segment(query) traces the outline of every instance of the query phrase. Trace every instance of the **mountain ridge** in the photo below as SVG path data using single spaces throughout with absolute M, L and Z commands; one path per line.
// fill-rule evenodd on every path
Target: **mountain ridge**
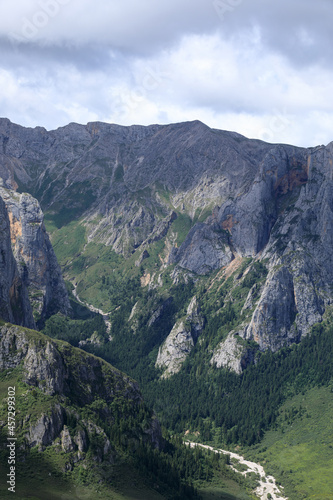
M 322 320 L 325 310 L 332 302 L 330 238 L 332 203 L 332 143 L 325 147 L 301 148 L 288 145 L 270 144 L 234 133 L 212 129 L 197 121 L 176 124 L 126 127 L 96 122 L 85 125 L 72 124 L 50 132 L 40 128 L 25 129 L 0 119 L 0 138 L 3 144 L 1 168 L 8 184 L 26 189 L 40 200 L 50 227 L 56 231 L 76 220 L 85 233 L 86 243 L 103 245 L 129 260 L 134 253 L 151 287 L 152 275 L 160 288 L 169 265 L 173 282 L 186 275 L 195 281 L 229 265 L 239 257 L 268 262 L 268 278 L 256 301 L 256 306 L 246 323 L 241 322 L 235 331 L 237 337 L 256 342 L 261 350 L 275 350 L 300 340 L 315 323 Z M 145 269 L 146 261 L 141 256 L 150 254 L 150 248 L 154 243 L 164 245 L 159 268 L 154 274 Z M 229 335 L 228 354 L 234 340 Z M 326 262 L 325 269 L 320 269 L 319 261 Z

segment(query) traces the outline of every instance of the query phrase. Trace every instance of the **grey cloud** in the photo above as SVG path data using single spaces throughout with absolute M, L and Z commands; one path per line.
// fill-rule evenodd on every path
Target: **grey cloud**
M 109 69 L 111 68 L 116 72 L 121 67 L 127 65 L 126 60 L 122 54 L 111 50 L 107 47 L 100 44 L 75 45 L 68 43 L 61 46 L 55 45 L 35 44 L 31 42 L 25 43 L 19 43 L 8 40 L 4 37 L 0 37 L 0 48 L 1 66 L 8 68 L 24 68 L 30 70 L 33 68 L 43 68 L 57 64 L 62 65 L 75 65 L 79 71 L 89 71 Z
M 302 65 L 328 61 L 332 62 L 333 51 L 331 22 L 333 11 L 333 3 L 329 0 L 281 0 L 277 2 L 273 0 L 172 0 L 166 2 L 156 2 L 156 0 L 120 0 L 92 2 L 88 0 L 68 0 L 68 4 L 61 7 L 57 16 L 49 16 L 49 21 L 36 30 L 36 34 L 26 41 L 39 45 L 47 42 L 48 46 L 59 45 L 75 60 L 76 52 L 70 50 L 71 45 L 86 47 L 90 44 L 107 47 L 122 52 L 127 56 L 150 56 L 175 44 L 184 36 L 190 34 L 208 34 L 218 31 L 223 38 L 238 37 L 257 25 L 265 44 L 294 62 Z M 2 35 L 23 37 L 28 30 L 27 23 L 36 24 L 38 12 L 44 11 L 41 6 L 46 2 L 57 3 L 61 0 L 40 0 L 40 2 L 31 2 L 30 10 L 19 9 L 12 3 L 7 6 L 0 22 L 0 31 Z M 307 36 L 312 40 L 312 44 L 303 43 Z M 17 17 L 13 17 L 13 9 Z
M 294 64 L 305 65 L 322 64 L 326 62 L 333 63 L 333 32 L 331 26 L 331 22 L 333 14 L 333 3 L 328 0 L 292 0 L 280 0 L 279 2 L 263 0 L 243 0 L 238 7 L 225 15 L 224 24 L 219 28 L 226 37 L 240 36 L 244 31 L 256 26 L 261 34 L 262 42 L 267 48 L 282 54 Z

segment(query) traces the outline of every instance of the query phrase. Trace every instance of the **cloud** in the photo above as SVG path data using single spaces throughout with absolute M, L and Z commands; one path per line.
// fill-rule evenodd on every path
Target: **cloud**
M 295 136 L 299 142 L 301 134 L 295 131 L 302 125 L 305 116 L 319 116 L 320 112 L 333 115 L 333 105 L 330 99 L 332 91 L 332 72 L 313 66 L 295 69 L 283 56 L 266 51 L 255 28 L 246 38 L 237 42 L 224 41 L 219 35 L 186 37 L 176 49 L 168 51 L 155 59 L 140 59 L 132 68 L 135 79 L 134 84 L 146 98 L 154 102 L 166 120 L 175 121 L 175 116 L 190 119 L 199 118 L 210 125 L 224 128 L 231 123 L 237 131 L 253 137 L 263 136 L 269 140 L 291 142 Z M 139 97 L 136 101 L 133 85 L 119 88 L 119 98 L 124 104 L 124 116 L 118 118 L 124 123 L 133 119 L 133 112 L 142 108 Z M 150 88 L 144 84 L 150 68 L 164 68 L 160 74 L 155 70 L 157 77 L 154 85 Z M 321 122 L 313 124 L 329 141 L 333 134 L 331 127 L 324 131 Z M 314 138 L 311 130 L 301 141 L 306 146 L 306 140 Z M 299 124 L 298 117 L 301 113 L 302 119 Z M 197 115 L 193 116 L 194 109 Z
M 168 2 L 119 0 L 93 2 L 86 0 L 16 0 L 15 5 L 3 1 L 0 23 L 0 82 L 4 90 L 0 98 L 0 114 L 27 126 L 41 125 L 53 129 L 72 121 L 85 122 L 96 120 L 116 122 L 125 125 L 133 123 L 163 123 L 199 119 L 216 128 L 233 129 L 248 136 L 303 145 L 312 145 L 333 140 L 333 106 L 331 102 L 333 74 L 331 17 L 333 5 L 329 0 L 295 0 L 291 3 L 286 1 L 258 0 L 172 0 Z
M 143 0 L 139 2 L 132 0 L 120 0 L 93 2 L 86 0 L 19 0 L 12 8 L 8 4 L 4 7 L 0 23 L 0 34 L 22 43 L 33 42 L 37 44 L 86 46 L 91 44 L 106 45 L 115 50 L 119 50 L 135 55 L 155 52 L 165 46 L 178 40 L 184 33 L 201 32 L 213 29 L 218 21 L 211 5 L 203 0 L 197 0 L 193 2 L 186 0 L 163 2 L 148 0 Z
M 294 62 L 308 64 L 319 60 L 332 60 L 332 35 L 331 24 L 333 6 L 331 0 L 299 0 L 275 2 L 271 0 L 171 0 L 167 2 L 156 2 L 156 0 L 120 0 L 92 2 L 88 0 L 16 0 L 15 4 L 2 1 L 2 14 L 0 22 L 0 35 L 25 42 L 32 42 L 45 45 L 70 46 L 106 45 L 114 50 L 121 51 L 137 56 L 145 54 L 152 54 L 178 42 L 183 36 L 197 34 L 206 35 L 218 31 L 223 38 L 242 36 L 243 31 L 252 30 L 254 26 L 258 28 L 265 44 Z

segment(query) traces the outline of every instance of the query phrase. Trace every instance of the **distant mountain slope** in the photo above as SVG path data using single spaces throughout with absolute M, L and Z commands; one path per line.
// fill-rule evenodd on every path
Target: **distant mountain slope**
M 100 123 L 92 123 L 85 126 L 74 124 L 49 132 L 42 128 L 28 129 L 12 124 L 7 120 L 0 120 L 0 126 L 3 148 L 0 158 L 1 168 L 0 174 L 11 187 L 18 185 L 38 198 L 44 211 L 54 213 L 56 225 L 62 225 L 75 217 L 85 214 L 100 219 L 89 232 L 94 240 L 105 242 L 119 252 L 128 254 L 161 227 L 168 229 L 170 212 L 175 211 L 187 213 L 192 217 L 207 216 L 205 209 L 209 210 L 240 193 L 247 191 L 256 176 L 259 164 L 270 150 L 271 146 L 259 141 L 250 141 L 237 134 L 212 130 L 200 122 L 194 122 L 164 126 L 143 127 L 139 126 L 125 127 Z
M 70 263 L 71 271 L 63 267 L 68 278 L 78 282 L 82 294 L 91 284 L 87 276 L 94 260 L 85 253 L 90 244 L 104 245 L 130 261 L 134 253 L 145 286 L 161 288 L 164 275 L 169 274 L 174 284 L 182 276 L 191 277 L 195 282 L 217 270 L 230 266 L 234 269 L 248 258 L 259 260 L 267 267 L 267 276 L 259 291 L 250 290 L 242 305 L 244 314 L 226 343 L 219 346 L 221 366 L 226 364 L 223 351 L 228 350 L 228 359 L 251 359 L 251 354 L 238 347 L 239 339 L 256 342 L 261 350 L 275 350 L 300 340 L 316 322 L 321 321 L 326 309 L 332 302 L 332 284 L 333 184 L 332 177 L 333 145 L 307 149 L 284 145 L 274 145 L 247 139 L 239 134 L 211 129 L 198 121 L 180 124 L 124 127 L 102 123 L 91 123 L 85 126 L 74 124 L 49 132 L 42 128 L 26 129 L 2 119 L 0 123 L 1 171 L 6 185 L 27 190 L 39 199 L 51 230 L 74 224 L 82 229 L 78 264 L 70 253 L 61 264 Z M 155 253 L 159 244 L 153 273 L 147 256 Z M 94 276 L 97 283 L 110 272 L 107 265 L 103 271 Z M 96 305 L 104 309 L 111 306 L 103 302 Z M 87 272 L 78 272 L 84 261 Z M 54 243 L 60 233 L 55 230 Z M 60 258 L 65 249 L 58 249 Z

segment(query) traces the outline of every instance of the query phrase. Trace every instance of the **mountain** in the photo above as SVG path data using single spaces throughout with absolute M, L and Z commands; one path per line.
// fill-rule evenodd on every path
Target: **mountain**
M 34 302 L 32 284 L 26 280 L 15 296 L 35 310 L 35 324 L 47 335 L 70 343 L 102 358 L 138 381 L 146 401 L 156 412 L 160 421 L 173 433 L 220 447 L 244 447 L 244 453 L 262 454 L 286 489 L 289 499 L 310 498 L 309 459 L 300 460 L 298 474 L 280 464 L 289 459 L 276 444 L 282 433 L 285 446 L 306 447 L 315 464 L 311 466 L 318 476 L 317 495 L 325 495 L 331 483 L 318 456 L 317 438 L 307 441 L 284 424 L 300 429 L 304 418 L 316 431 L 314 436 L 325 436 L 325 460 L 329 471 L 333 468 L 332 444 L 325 428 L 324 419 L 314 419 L 313 401 L 322 400 L 320 389 L 329 395 L 332 376 L 332 303 L 333 145 L 303 148 L 248 139 L 236 133 L 212 129 L 198 121 L 179 124 L 123 127 L 106 123 L 72 124 L 50 132 L 42 128 L 28 129 L 0 119 L 0 174 L 3 178 L 4 224 L 6 237 L 2 243 L 10 261 L 4 283 L 11 283 L 24 278 L 19 261 L 20 247 L 16 242 L 10 254 L 10 233 L 16 237 L 17 217 L 8 199 L 35 197 L 43 209 L 45 225 L 64 277 L 68 295 L 52 309 L 45 298 Z M 4 299 L 4 318 L 13 322 L 13 305 Z M 308 412 L 293 406 L 302 396 Z M 58 285 L 53 293 L 59 299 L 64 285 Z M 3 297 L 8 297 L 11 284 L 3 285 Z M 34 289 L 48 290 L 40 280 Z M 29 326 L 28 319 L 14 319 Z M 271 450 L 280 454 L 274 462 Z
M 199 498 L 192 484 L 193 478 L 204 482 L 218 472 L 223 477 L 231 474 L 224 462 L 214 461 L 201 452 L 193 453 L 178 439 L 162 438 L 162 431 L 156 416 L 145 404 L 137 382 L 99 358 L 59 340 L 53 340 L 39 332 L 24 327 L 40 329 L 60 320 L 57 336 L 64 336 L 66 324 L 69 339 L 80 338 L 78 345 L 86 345 L 85 332 L 92 337 L 88 342 L 101 344 L 109 338 L 101 316 L 88 310 L 73 297 L 69 298 L 59 265 L 44 225 L 44 216 L 38 201 L 30 194 L 16 192 L 17 186 L 9 181 L 5 174 L 0 186 L 1 259 L 0 274 L 0 469 L 4 478 L 8 471 L 8 436 L 15 435 L 15 440 L 10 441 L 10 463 L 15 465 L 11 468 L 10 484 L 19 498 L 26 499 L 34 492 L 36 498 L 67 498 L 68 491 L 71 498 L 95 498 L 96 493 L 104 498 L 139 498 L 180 500 Z M 248 498 L 238 479 L 228 478 L 230 484 Z M 5 498 L 12 493 L 5 483 L 0 485 L 1 497 Z M 3 140 L 5 151 L 12 142 Z M 8 415 L 14 415 L 14 420 L 8 420 Z
M 179 273 L 195 280 L 222 268 L 236 270 L 249 258 L 265 263 L 269 274 L 260 288 L 250 290 L 243 310 L 244 318 L 214 356 L 217 363 L 222 365 L 227 362 L 217 353 L 227 349 L 230 359 L 239 358 L 239 339 L 254 340 L 261 350 L 270 349 L 274 351 L 299 340 L 308 333 L 311 326 L 321 320 L 332 299 L 332 145 L 306 149 L 283 145 L 274 145 L 248 139 L 238 134 L 211 129 L 198 121 L 164 126 L 126 127 L 102 123 L 91 123 L 86 126 L 74 124 L 49 132 L 42 128 L 26 129 L 3 119 L 0 123 L 0 135 L 2 144 L 1 173 L 7 187 L 27 190 L 39 199 L 48 222 L 58 229 L 73 221 L 79 221 L 86 243 L 101 244 L 128 259 L 134 252 L 143 269 L 150 247 L 157 242 L 164 242 L 160 265 L 153 275 L 158 288 L 164 269 L 169 266 L 174 284 Z M 152 274 L 147 272 L 144 282 L 154 287 Z M 243 272 L 244 277 L 251 269 L 251 264 Z M 242 358 L 252 358 L 248 352 Z

